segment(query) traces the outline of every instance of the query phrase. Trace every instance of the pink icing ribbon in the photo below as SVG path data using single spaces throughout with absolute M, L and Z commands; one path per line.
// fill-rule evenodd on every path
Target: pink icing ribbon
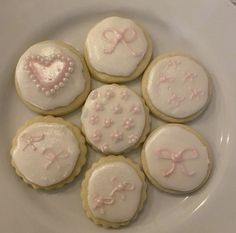
M 34 151 L 38 150 L 37 149 L 36 145 L 34 144 L 37 142 L 43 141 L 42 140 L 46 137 L 44 136 L 46 135 L 42 134 L 39 136 L 28 136 L 30 137 L 23 136 L 23 140 L 24 139 L 26 143 L 22 150 L 25 151 L 30 145 L 31 147 L 33 150 Z
M 103 38 L 109 43 L 111 44 L 111 47 L 108 49 L 104 49 L 104 53 L 107 54 L 112 54 L 115 50 L 118 45 L 118 44 L 122 43 L 130 52 L 134 57 L 140 56 L 144 53 L 143 52 L 139 52 L 139 53 L 132 49 L 132 48 L 129 44 L 135 41 L 137 37 L 137 35 L 136 31 L 132 28 L 127 28 L 122 31 L 112 28 L 111 28 L 104 30 L 102 34 Z
M 174 152 L 168 149 L 162 149 L 157 151 L 157 154 L 160 159 L 169 160 L 171 161 L 171 165 L 170 169 L 164 172 L 163 175 L 164 176 L 170 176 L 175 171 L 177 164 L 181 164 L 183 174 L 190 176 L 194 175 L 195 173 L 194 171 L 190 172 L 188 170 L 184 163 L 184 161 L 188 160 L 192 160 L 198 158 L 199 156 L 199 154 L 197 150 L 192 148 L 188 148 L 177 152 Z
M 58 169 L 60 169 L 60 165 L 59 160 L 62 159 L 68 158 L 68 153 L 64 151 L 64 150 L 58 153 L 55 153 L 53 149 L 48 148 L 44 150 L 43 153 L 45 156 L 45 157 L 48 161 L 49 162 L 45 165 L 45 169 L 47 169 L 53 164 L 55 164 L 56 165 Z
M 110 205 L 115 203 L 116 197 L 116 193 L 121 193 L 121 199 L 124 200 L 126 196 L 125 195 L 123 192 L 132 191 L 136 188 L 135 187 L 133 184 L 123 181 L 124 182 L 120 181 L 117 177 L 112 177 L 111 180 L 111 182 L 113 186 L 113 188 L 109 195 L 107 197 L 103 197 L 97 194 L 95 194 L 93 201 L 93 208 L 95 209 L 99 209 L 100 213 L 103 214 L 105 213 L 104 207 L 106 206 L 104 205 Z

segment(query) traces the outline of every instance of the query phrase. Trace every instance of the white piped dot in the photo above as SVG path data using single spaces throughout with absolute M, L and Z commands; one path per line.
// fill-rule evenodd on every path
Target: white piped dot
M 36 86 L 39 90 L 41 86 L 40 85 L 40 84 L 37 84 Z
M 38 81 L 35 79 L 33 79 L 33 82 L 36 83 Z
M 49 96 L 50 94 L 49 90 L 48 92 L 47 90 L 45 93 L 46 96 Z
M 33 79 L 35 78 L 34 75 L 30 75 L 30 78 Z
M 72 66 L 75 64 L 71 61 L 70 63 L 69 61 L 69 65 Z
M 51 88 L 53 89 L 50 89 L 50 93 L 53 94 L 55 93 L 55 89 Z
M 41 91 L 43 91 L 44 93 L 45 89 L 44 86 L 43 88 L 42 86 Z

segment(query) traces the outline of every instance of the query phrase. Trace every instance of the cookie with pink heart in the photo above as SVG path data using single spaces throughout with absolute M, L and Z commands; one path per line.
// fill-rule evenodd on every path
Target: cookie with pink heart
M 78 51 L 73 47 L 62 42 L 50 40 L 52 41 L 44 41 L 31 46 L 21 57 L 17 65 L 15 75 L 15 82 L 17 91 L 22 100 L 30 109 L 39 113 L 54 115 L 63 115 L 72 111 L 79 107 L 85 100 L 90 89 L 90 77 L 86 65 Z

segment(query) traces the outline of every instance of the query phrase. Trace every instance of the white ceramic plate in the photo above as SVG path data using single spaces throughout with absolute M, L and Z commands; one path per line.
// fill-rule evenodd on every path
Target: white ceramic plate
M 234 142 L 236 138 L 235 116 L 236 84 L 236 32 L 235 28 L 236 18 L 236 7 L 227 0 L 177 0 L 173 1 L 159 0 L 153 0 L 145 1 L 141 0 L 113 1 L 98 0 L 92 1 L 80 1 L 76 0 L 58 1 L 25 0 L 23 1 L 12 0 L 1 2 L 0 17 L 0 26 L 1 30 L 0 45 L 1 56 L 0 69 L 0 151 L 1 158 L 0 165 L 0 232 L 11 233 L 67 233 L 82 232 L 97 233 L 110 231 L 94 225 L 83 213 L 79 194 L 80 190 L 80 184 L 83 174 L 71 184 L 60 190 L 47 192 L 33 190 L 22 182 L 15 174 L 9 163 L 10 159 L 9 152 L 11 140 L 16 129 L 25 121 L 35 114 L 29 111 L 17 97 L 14 87 L 14 69 L 20 55 L 31 45 L 42 40 L 51 39 L 62 39 L 82 50 L 85 38 L 88 31 L 94 23 L 107 16 L 118 15 L 132 18 L 144 26 L 150 33 L 154 42 L 154 54 L 176 51 L 188 53 L 204 64 L 211 74 L 214 84 L 214 93 L 212 101 L 206 113 L 190 124 L 207 138 L 214 151 L 215 166 L 212 177 L 203 189 L 191 196 L 177 197 L 163 193 L 150 186 L 146 206 L 136 221 L 127 227 L 114 231 L 134 233 L 190 233 L 206 232 L 210 233 L 235 232 L 236 202 L 236 183 L 234 179 L 236 166 L 236 146 Z M 65 117 L 67 119 L 79 124 L 80 110 Z M 129 84 L 131 88 L 140 91 L 140 79 Z M 92 161 L 100 156 L 90 150 L 88 167 Z M 139 150 L 129 154 L 132 159 L 139 161 Z M 153 128 L 157 127 L 161 122 L 153 120 Z M 97 81 L 92 86 L 100 85 Z

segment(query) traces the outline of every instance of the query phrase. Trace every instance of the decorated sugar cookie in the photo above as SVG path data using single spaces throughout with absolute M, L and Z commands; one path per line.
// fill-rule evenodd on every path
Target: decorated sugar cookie
M 130 81 L 138 77 L 143 71 L 151 59 L 152 51 L 152 43 L 150 37 L 143 29 L 130 19 L 123 18 L 114 16 L 104 19 L 93 27 L 88 34 L 86 41 L 85 58 L 89 68 L 94 78 L 107 83 L 118 83 Z
M 82 128 L 88 142 L 96 149 L 106 154 L 118 154 L 136 147 L 142 142 L 143 142 L 149 130 L 149 116 L 148 111 L 140 97 L 127 87 L 114 84 L 112 85 L 104 85 L 92 91 L 89 95 L 83 107 L 81 116 Z
M 86 160 L 86 154 L 87 150 L 85 144 L 85 140 L 76 126 L 60 118 L 56 118 L 48 116 L 46 117 L 36 117 L 24 124 L 16 133 L 11 150 L 11 162 L 17 173 L 27 183 L 36 189 L 50 189 L 62 187 L 63 185 L 72 181 L 79 173 Z
M 180 124 L 167 124 L 155 130 L 150 134 L 145 143 L 142 152 L 141 159 L 145 173 L 153 185 L 164 191 L 177 194 L 181 194 L 190 193 L 200 188 L 207 180 L 210 174 L 212 166 L 212 160 L 209 147 L 201 135 L 191 128 Z
M 16 89 L 19 95 L 26 105 L 32 110 L 42 114 L 59 115 L 63 115 L 72 111 L 79 107 L 85 100 L 90 90 L 90 77 L 82 57 L 74 48 L 62 42 L 56 41 L 45 41 L 36 44 L 29 48 L 21 57 L 16 67 L 15 76 Z
M 145 100 L 154 115 L 161 118 L 166 121 L 173 122 L 184 122 L 192 120 L 203 112 L 207 107 L 211 94 L 211 84 L 207 73 L 204 68 L 191 58 L 186 56 L 175 54 L 167 54 L 156 58 L 150 65 L 145 72 L 142 82 L 142 92 Z
M 107 227 L 117 228 L 121 226 L 126 225 L 137 216 L 138 213 L 142 208 L 146 198 L 146 194 L 147 184 L 146 186 L 144 175 L 136 164 L 134 164 L 131 160 L 127 159 L 122 156 L 109 156 L 104 158 L 103 158 L 93 164 L 91 168 L 87 171 L 81 187 L 81 195 L 83 206 L 87 216 L 97 224 Z

